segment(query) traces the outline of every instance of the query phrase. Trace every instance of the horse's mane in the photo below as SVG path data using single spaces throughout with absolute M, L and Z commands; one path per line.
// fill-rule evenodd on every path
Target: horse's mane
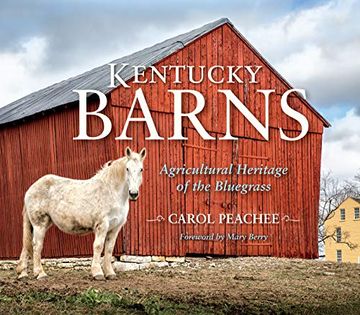
M 111 160 L 109 161 L 108 161 L 102 165 L 100 169 L 96 172 L 96 174 L 100 174 L 101 173 L 105 170 L 110 167 L 110 166 L 114 161 L 115 160 Z
M 108 161 L 101 166 L 101 167 L 96 173 L 94 177 L 104 179 L 111 179 L 111 177 L 115 176 L 119 179 L 123 178 L 122 177 L 125 165 L 124 161 L 125 161 L 126 157 L 122 157 L 122 158 L 116 160 L 112 160 Z

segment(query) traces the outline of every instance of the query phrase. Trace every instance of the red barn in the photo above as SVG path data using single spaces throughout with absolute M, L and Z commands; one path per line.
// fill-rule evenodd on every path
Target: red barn
M 244 84 L 213 84 L 207 80 L 197 85 L 187 82 L 181 84 L 181 89 L 193 89 L 201 92 L 206 100 L 206 107 L 198 116 L 208 133 L 218 139 L 210 141 L 202 139 L 188 120 L 184 120 L 183 132 L 189 139 L 182 141 L 167 140 L 173 133 L 173 101 L 168 89 L 179 89 L 179 85 L 170 81 L 144 85 L 134 84 L 131 72 L 121 74 L 131 88 L 109 88 L 109 68 L 108 64 L 35 92 L 0 109 L 0 162 L 2 173 L 0 192 L 0 258 L 18 258 L 21 249 L 23 196 L 28 187 L 38 178 L 48 173 L 75 178 L 89 178 L 104 162 L 122 156 L 127 144 L 136 151 L 146 146 L 148 153 L 144 173 L 144 180 L 139 200 L 131 205 L 128 221 L 118 239 L 114 254 L 181 256 L 195 254 L 218 255 L 261 255 L 314 258 L 318 256 L 317 225 L 322 137 L 323 129 L 330 124 L 304 99 L 296 95 L 290 97 L 289 105 L 303 114 L 309 121 L 309 132 L 302 140 L 292 142 L 281 140 L 278 128 L 282 128 L 287 135 L 293 137 L 300 133 L 300 125 L 281 111 L 280 96 L 291 87 L 226 18 L 204 26 L 114 61 L 119 64 L 154 66 L 177 65 L 211 66 L 252 65 L 263 66 L 257 84 L 249 84 L 250 77 L 241 69 L 238 74 L 244 78 Z M 107 94 L 108 104 L 104 112 L 113 122 L 112 133 L 104 139 L 95 141 L 73 141 L 79 132 L 78 94 L 73 89 L 95 89 Z M 280 178 L 255 175 L 178 176 L 174 178 L 158 175 L 164 165 L 196 167 L 202 163 L 223 168 L 231 164 L 254 166 L 264 165 L 287 166 L 289 174 Z M 171 212 L 182 214 L 208 213 L 215 216 L 220 213 L 279 213 L 281 220 L 278 224 L 171 224 L 166 221 L 151 221 L 160 215 L 166 219 Z M 266 141 L 238 110 L 231 111 L 232 133 L 238 140 L 219 140 L 226 130 L 225 99 L 217 90 L 230 89 L 260 121 L 264 121 L 264 107 L 257 90 L 273 88 L 277 91 L 270 96 L 269 131 L 270 140 Z M 43 253 L 44 257 L 84 256 L 92 254 L 92 236 L 73 236 L 65 234 L 53 226 L 47 233 Z M 152 116 L 160 134 L 166 140 L 156 141 L 145 140 L 148 131 L 145 122 L 131 122 L 128 132 L 133 141 L 116 141 L 127 117 L 135 92 L 138 87 L 143 88 Z M 272 191 L 242 194 L 237 192 L 198 192 L 178 193 L 176 185 L 189 179 L 212 184 L 225 178 L 230 183 L 266 183 L 272 185 Z M 267 239 L 249 240 L 183 240 L 180 235 L 212 235 L 212 233 L 242 235 L 267 235 Z M 89 120 L 90 134 L 97 135 L 102 131 L 102 122 L 95 118 Z M 185 98 L 183 105 L 186 111 L 194 109 L 194 98 Z M 98 99 L 90 96 L 91 108 L 98 108 Z M 142 116 L 140 109 L 135 109 L 134 115 Z M 147 69 L 144 76 L 150 80 L 150 73 Z

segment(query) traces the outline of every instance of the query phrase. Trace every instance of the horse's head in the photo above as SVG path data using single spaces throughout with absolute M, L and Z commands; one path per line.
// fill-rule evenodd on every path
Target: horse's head
M 139 188 L 142 182 L 143 162 L 146 156 L 146 150 L 144 147 L 139 153 L 133 152 L 128 146 L 125 150 L 125 154 L 127 158 L 126 165 L 126 173 L 125 177 L 129 188 L 129 198 L 134 201 L 138 199 L 139 192 Z

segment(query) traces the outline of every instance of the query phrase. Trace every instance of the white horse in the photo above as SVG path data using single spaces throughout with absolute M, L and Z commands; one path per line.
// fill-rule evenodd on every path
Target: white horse
M 93 246 L 93 258 L 91 268 L 92 277 L 97 280 L 114 279 L 116 275 L 111 264 L 112 253 L 119 231 L 126 222 L 129 209 L 129 200 L 137 200 L 139 193 L 139 188 L 142 182 L 143 162 L 146 155 L 145 147 L 138 153 L 132 151 L 128 146 L 125 151 L 125 156 L 116 160 L 107 162 L 92 178 L 85 180 L 70 179 L 50 174 L 43 176 L 38 180 L 27 190 L 24 200 L 23 223 L 23 246 L 17 269 L 20 278 L 27 277 L 28 260 L 33 254 L 34 276 L 40 279 L 47 276 L 43 269 L 41 262 L 41 254 L 45 233 L 53 223 L 61 230 L 67 233 L 78 234 L 95 233 L 95 238 Z M 103 270 L 100 263 L 103 248 L 104 253 Z

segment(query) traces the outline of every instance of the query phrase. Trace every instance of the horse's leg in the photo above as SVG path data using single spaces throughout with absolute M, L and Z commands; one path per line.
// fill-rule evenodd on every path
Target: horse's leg
M 104 255 L 104 265 L 103 263 L 104 271 L 105 275 L 107 279 L 112 279 L 116 278 L 116 275 L 113 269 L 111 262 L 113 250 L 115 245 L 118 234 L 121 228 L 121 226 L 119 226 L 112 229 L 112 230 L 107 233 L 105 244 Z
M 28 267 L 28 259 L 31 257 L 32 253 L 32 226 L 30 221 L 29 220 L 25 207 L 24 206 L 23 215 L 23 245 L 22 250 L 16 270 L 19 276 L 18 277 L 19 279 L 23 278 L 28 277 L 27 269 Z
M 33 250 L 34 276 L 38 279 L 40 279 L 46 277 L 47 275 L 44 271 L 41 262 L 41 254 L 43 246 L 44 239 L 47 229 L 47 227 L 42 225 L 35 225 L 37 226 L 33 226 Z
M 103 250 L 104 246 L 105 239 L 108 231 L 108 222 L 104 221 L 95 228 L 95 238 L 93 246 L 93 259 L 91 267 L 91 273 L 95 280 L 103 280 L 105 279 L 104 274 L 101 267 L 101 254 Z

